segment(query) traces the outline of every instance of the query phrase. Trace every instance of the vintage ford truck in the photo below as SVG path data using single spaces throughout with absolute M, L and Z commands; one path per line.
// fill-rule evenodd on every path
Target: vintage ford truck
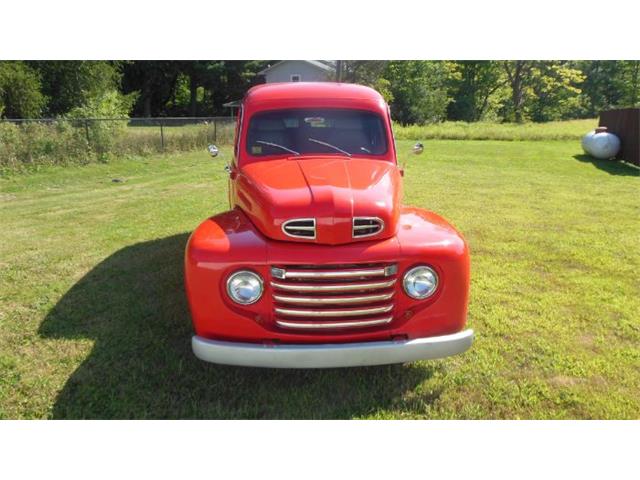
M 449 223 L 435 213 L 401 204 L 403 169 L 398 165 L 389 108 L 377 91 L 360 85 L 331 83 L 284 83 L 260 85 L 247 91 L 237 117 L 233 159 L 228 165 L 230 210 L 205 220 L 191 235 L 185 252 L 185 285 L 194 328 L 192 347 L 197 358 L 214 363 L 277 368 L 320 368 L 389 364 L 444 357 L 466 351 L 473 341 L 473 331 L 465 328 L 469 289 L 469 251 L 464 239 Z M 212 145 L 209 152 L 216 156 L 219 150 Z M 417 143 L 413 151 L 418 154 L 423 148 Z

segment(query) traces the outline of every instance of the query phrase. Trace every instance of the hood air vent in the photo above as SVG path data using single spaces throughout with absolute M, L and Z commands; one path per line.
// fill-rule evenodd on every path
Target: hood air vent
M 282 230 L 287 236 L 297 238 L 316 239 L 316 220 L 313 218 L 305 218 L 303 219 L 294 219 L 286 221 L 282 225 Z
M 361 238 L 375 235 L 381 232 L 384 226 L 384 222 L 380 218 L 374 217 L 354 217 L 353 220 L 353 227 L 352 234 L 353 238 Z

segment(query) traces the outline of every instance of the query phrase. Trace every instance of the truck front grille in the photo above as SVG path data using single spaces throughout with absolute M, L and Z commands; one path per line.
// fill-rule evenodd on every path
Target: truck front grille
M 397 266 L 393 264 L 357 264 L 355 265 L 327 265 L 323 266 L 303 265 L 275 266 L 271 268 L 271 286 L 273 294 L 275 321 L 280 328 L 314 330 L 360 328 L 373 327 L 388 324 L 393 320 L 394 297 L 397 278 Z

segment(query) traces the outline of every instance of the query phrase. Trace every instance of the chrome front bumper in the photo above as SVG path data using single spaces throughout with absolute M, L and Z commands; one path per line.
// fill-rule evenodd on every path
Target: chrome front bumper
M 403 341 L 389 341 L 335 344 L 318 344 L 270 345 L 209 340 L 195 335 L 192 339 L 193 352 L 199 359 L 210 362 L 230 365 L 273 368 L 325 368 L 366 366 L 402 363 L 420 360 L 441 358 L 461 353 L 469 349 L 473 341 L 473 330 L 469 329 L 454 334 Z

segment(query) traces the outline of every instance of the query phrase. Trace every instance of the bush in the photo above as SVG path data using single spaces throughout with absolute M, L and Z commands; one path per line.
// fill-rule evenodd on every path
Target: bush
M 83 106 L 72 109 L 64 118 L 80 120 L 89 118 L 102 119 L 117 119 L 113 120 L 94 121 L 85 123 L 85 128 L 88 132 L 88 144 L 99 160 L 106 160 L 113 151 L 113 147 L 125 133 L 128 120 L 128 114 L 136 100 L 136 94 L 123 95 L 116 90 L 110 90 L 89 98 Z
M 0 123 L 0 167 L 1 171 L 14 170 L 21 170 L 39 165 L 56 164 L 86 163 L 90 160 L 86 140 L 78 129 L 73 127 L 69 122 L 62 121 L 60 122 L 31 122 L 22 124 L 6 123 Z
M 146 121 L 144 126 L 132 126 L 138 123 L 125 120 L 97 120 L 67 117 L 53 122 L 37 121 L 17 124 L 6 122 L 0 122 L 0 171 L 4 173 L 33 169 L 41 165 L 54 165 L 81 164 L 97 161 L 106 161 L 111 157 L 130 155 L 146 155 L 165 152 L 169 153 L 201 149 L 205 149 L 207 144 L 213 142 L 223 145 L 232 143 L 235 125 L 233 119 L 216 120 L 216 124 L 204 122 L 199 124 L 172 124 L 170 120 L 163 120 L 164 147 L 161 140 L 160 126 L 157 120 Z

